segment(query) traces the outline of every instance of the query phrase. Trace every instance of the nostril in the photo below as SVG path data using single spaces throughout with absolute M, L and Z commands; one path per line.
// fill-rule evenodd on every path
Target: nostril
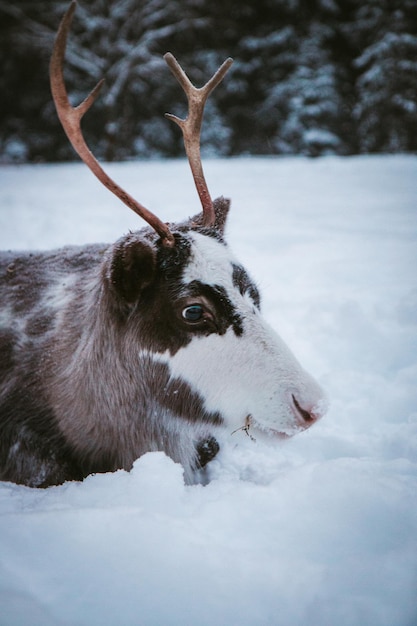
M 293 398 L 294 405 L 297 410 L 297 411 L 306 422 L 311 422 L 315 421 L 316 418 L 313 413 L 310 413 L 306 410 L 301 407 L 294 395 L 292 395 L 292 400 Z

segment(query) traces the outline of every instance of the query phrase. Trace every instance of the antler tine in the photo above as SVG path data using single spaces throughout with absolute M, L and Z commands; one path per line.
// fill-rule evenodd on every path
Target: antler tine
M 213 226 L 215 222 L 215 214 L 212 200 L 210 196 L 202 167 L 200 149 L 200 137 L 205 103 L 209 95 L 221 81 L 234 61 L 230 57 L 225 61 L 209 81 L 202 88 L 196 88 L 191 82 L 175 58 L 171 53 L 166 53 L 164 58 L 172 72 L 185 92 L 188 102 L 188 115 L 185 120 L 171 114 L 166 114 L 167 118 L 175 122 L 182 130 L 185 148 L 197 190 L 203 209 L 203 226 Z
M 90 108 L 96 99 L 103 83 L 103 79 L 98 83 L 84 101 L 76 107 L 72 107 L 69 101 L 63 75 L 63 66 L 65 55 L 67 37 L 72 21 L 77 2 L 73 0 L 68 10 L 64 16 L 59 27 L 54 46 L 50 64 L 50 77 L 51 89 L 58 116 L 70 142 L 80 157 L 100 181 L 104 185 L 123 202 L 150 225 L 160 236 L 164 245 L 173 246 L 175 242 L 173 235 L 166 224 L 131 196 L 108 176 L 85 143 L 80 124 L 83 116 Z

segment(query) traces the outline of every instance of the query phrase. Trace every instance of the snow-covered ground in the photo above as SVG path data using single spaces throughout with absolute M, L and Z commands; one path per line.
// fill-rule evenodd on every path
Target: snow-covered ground
M 262 287 L 264 313 L 306 367 L 326 389 L 332 405 L 326 417 L 310 430 L 278 445 L 252 441 L 242 432 L 227 437 L 220 455 L 211 465 L 211 482 L 206 486 L 184 486 L 181 468 L 159 452 L 139 458 L 131 472 L 91 476 L 83 482 L 42 490 L 0 483 L 0 626 L 372 626 L 416 626 L 417 615 L 417 158 L 412 156 L 304 159 L 251 158 L 207 161 L 206 172 L 213 195 L 223 194 L 234 199 L 227 239 Z M 140 220 L 98 184 L 83 165 L 0 167 L 0 248 L 49 248 L 69 243 L 116 240 L 124 232 L 141 226 Z M 186 163 L 181 161 L 117 164 L 107 168 L 126 189 L 166 220 L 179 220 L 199 208 Z

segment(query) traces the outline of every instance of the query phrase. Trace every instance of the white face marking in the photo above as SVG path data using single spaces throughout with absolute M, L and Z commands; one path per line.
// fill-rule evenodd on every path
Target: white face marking
M 190 237 L 194 240 L 192 247 L 192 255 L 189 264 L 185 267 L 183 275 L 183 282 L 188 283 L 197 280 L 208 285 L 217 285 L 225 288 L 231 296 L 230 290 L 235 290 L 239 293 L 237 289 L 233 286 L 232 276 L 233 264 L 238 264 L 237 260 L 226 246 L 220 243 L 213 238 L 196 233 L 190 233 Z
M 320 417 L 325 407 L 323 392 L 311 376 L 305 372 L 282 340 L 263 319 L 247 295 L 242 296 L 233 282 L 233 264 L 238 262 L 226 247 L 213 239 L 194 233 L 191 261 L 185 269 L 183 277 L 184 283 L 196 280 L 209 285 L 217 285 L 226 289 L 229 298 L 243 322 L 243 333 L 238 337 L 231 326 L 224 335 L 195 336 L 190 343 L 169 359 L 169 366 L 173 377 L 181 377 L 204 398 L 207 411 L 220 411 L 231 431 L 245 424 L 246 417 L 251 414 L 253 426 L 283 434 L 291 435 L 311 425 L 297 410 L 293 398 L 306 411 Z

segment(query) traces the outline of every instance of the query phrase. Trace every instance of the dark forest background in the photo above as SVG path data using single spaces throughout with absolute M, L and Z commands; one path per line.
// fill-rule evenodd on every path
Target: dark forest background
M 167 111 L 180 115 L 185 114 L 185 98 L 161 56 L 171 50 L 197 86 L 204 83 L 228 55 L 236 60 L 225 81 L 213 94 L 206 108 L 203 140 L 205 153 L 220 155 L 255 154 L 302 154 L 311 155 L 417 151 L 417 0 L 257 0 L 253 2 L 226 0 L 80 0 L 74 20 L 67 52 L 66 79 L 72 102 L 78 104 L 102 76 L 107 81 L 101 95 L 83 122 L 86 138 L 97 156 L 106 160 L 183 155 L 180 130 L 162 116 Z M 49 91 L 48 67 L 55 31 L 70 2 L 66 0 L 0 0 L 0 162 L 48 161 L 74 159 L 74 154 L 58 123 Z

